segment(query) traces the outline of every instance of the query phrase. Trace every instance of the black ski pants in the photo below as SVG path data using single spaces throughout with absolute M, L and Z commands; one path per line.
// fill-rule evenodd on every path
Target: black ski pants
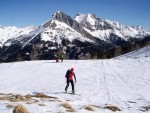
M 69 81 L 70 80 L 67 80 L 67 84 L 65 88 L 66 91 L 67 89 L 68 88 L 70 83 L 71 83 L 72 89 L 73 92 L 74 90 L 74 84 L 73 80 Z

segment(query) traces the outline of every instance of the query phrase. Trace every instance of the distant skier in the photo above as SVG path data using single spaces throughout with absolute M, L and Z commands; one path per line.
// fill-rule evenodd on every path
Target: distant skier
M 74 69 L 75 68 L 72 68 L 70 69 L 66 72 L 66 77 L 67 81 L 66 79 L 67 83 L 67 84 L 65 88 L 66 94 L 67 92 L 67 87 L 68 89 L 70 82 L 72 86 L 72 94 L 75 94 L 74 88 L 73 75 L 76 83 L 76 77 L 74 71 L 73 73 Z
M 63 62 L 64 56 L 63 52 L 61 55 L 61 62 Z
M 59 58 L 57 53 L 55 56 L 56 58 L 56 62 L 59 62 Z

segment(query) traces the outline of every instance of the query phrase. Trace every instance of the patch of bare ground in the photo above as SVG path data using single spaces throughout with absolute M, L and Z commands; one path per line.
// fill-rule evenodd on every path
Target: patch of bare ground
M 67 102 L 65 102 L 60 105 L 62 106 L 67 109 L 65 110 L 68 112 L 76 112 L 74 108 Z
M 25 104 L 36 104 L 42 107 L 43 106 L 47 106 L 43 103 L 48 102 L 57 102 L 61 103 L 60 102 L 62 103 L 61 99 L 60 101 L 59 98 L 51 96 L 50 96 L 40 93 L 33 95 L 25 95 L 25 96 L 18 94 L 11 94 L 13 93 L 8 94 L 0 93 L 0 100 L 3 101 L 9 102 L 6 104 L 6 108 L 8 109 L 12 109 L 15 108 L 13 112 L 14 113 L 30 113 L 28 112 L 21 112 L 23 108 L 21 107 L 15 107 L 16 105 L 17 104 L 21 102 L 21 103 L 23 102 Z M 72 108 L 65 110 L 69 112 L 73 112 L 76 111 Z
M 119 111 L 121 111 L 120 108 L 116 107 L 118 106 L 110 105 L 106 105 L 106 106 L 102 108 L 107 109 L 108 109 L 114 112 Z
M 14 94 L 10 95 L 11 94 L 7 95 L 9 94 L 5 94 L 0 96 L 0 100 L 3 100 L 13 102 L 20 102 L 21 101 L 22 102 L 30 100 L 24 96 L 20 95 L 12 95 Z
M 150 109 L 150 105 L 146 105 L 148 106 L 142 106 L 139 110 L 143 112 L 149 111 Z
M 38 93 L 35 95 L 31 95 L 31 97 L 40 98 L 42 100 L 40 101 L 45 101 L 58 102 L 63 102 L 56 97 L 46 95 L 42 93 Z
M 20 95 L 16 94 L 18 95 L 12 94 L 5 94 L 1 93 L 0 98 L 0 100 L 3 100 L 13 102 L 27 102 L 29 104 L 35 103 L 39 102 L 39 100 L 40 98 L 42 102 L 44 98 L 45 100 L 46 101 L 51 101 L 62 102 L 56 97 L 54 97 L 46 95 L 42 93 L 38 93 L 35 95 L 26 95 L 24 96 Z M 38 97 L 39 99 L 37 99 Z
M 84 109 L 90 111 L 95 111 L 92 106 L 88 105 L 89 106 L 84 106 Z
M 37 104 L 40 106 L 47 106 L 45 104 L 41 103 Z
M 59 99 L 57 97 L 49 96 L 42 93 L 37 93 L 36 95 L 32 95 L 32 97 L 41 98 L 48 98 Z
M 40 106 L 47 106 L 43 103 L 46 102 L 60 102 L 62 103 L 61 99 L 60 101 L 59 98 L 51 96 L 46 95 L 42 93 L 38 93 L 34 95 L 25 95 L 25 96 L 18 94 L 5 94 L 1 93 L 0 96 L 0 100 L 5 101 L 9 102 L 8 103 L 6 106 L 6 108 L 10 109 L 9 108 L 13 109 L 11 108 L 17 108 L 15 107 L 18 102 L 21 103 L 19 102 L 23 102 L 25 104 L 36 104 Z M 74 112 L 75 110 L 71 107 L 69 107 L 65 110 L 69 112 Z M 12 112 L 15 113 L 21 113 L 19 112 Z M 65 106 L 65 105 L 66 104 L 62 105 Z
M 22 105 L 18 105 L 13 109 L 13 113 L 29 113 L 29 111 Z

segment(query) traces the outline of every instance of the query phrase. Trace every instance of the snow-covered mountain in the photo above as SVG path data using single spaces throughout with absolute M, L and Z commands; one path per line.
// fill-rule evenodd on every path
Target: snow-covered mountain
M 71 40 L 72 38 L 76 39 L 77 37 L 81 38 L 84 37 L 80 35 L 84 35 L 86 34 L 82 33 L 82 29 L 86 31 L 94 37 L 99 38 L 102 40 L 106 41 L 110 39 L 110 35 L 113 34 L 125 40 L 127 40 L 132 37 L 137 38 L 143 38 L 146 36 L 150 35 L 150 31 L 145 29 L 140 26 L 127 26 L 113 21 L 101 19 L 92 14 L 78 14 L 73 18 L 63 12 L 58 11 L 53 15 L 51 20 L 43 24 L 42 27 L 48 28 L 42 32 L 51 32 L 53 36 L 54 35 L 53 32 L 56 32 L 57 35 L 64 35 L 63 37 Z M 41 27 L 37 28 L 33 27 L 34 26 L 22 28 L 12 27 L 4 27 L 0 26 L 0 42 L 4 44 L 9 39 L 18 37 L 22 35 L 27 35 L 34 31 L 38 30 L 36 29 L 41 29 Z M 47 37 L 46 39 L 44 34 L 42 37 L 43 41 L 45 38 L 47 42 L 48 40 L 52 41 L 51 37 Z M 88 37 L 85 36 L 85 37 L 86 38 Z
M 149 47 L 140 50 L 132 52 L 126 59 L 126 55 L 116 59 L 96 60 L 65 60 L 61 63 L 57 63 L 53 60 L 39 61 L 31 61 L 8 63 L 1 63 L 0 66 L 0 113 L 11 113 L 16 105 L 21 104 L 27 108 L 30 113 L 45 113 L 49 112 L 56 113 L 63 112 L 67 113 L 71 111 L 74 111 L 78 113 L 92 113 L 88 111 L 93 109 L 93 113 L 114 113 L 115 110 L 118 113 L 149 113 L 150 109 L 150 97 L 149 93 L 150 85 L 150 75 L 149 77 L 150 69 L 150 53 L 148 57 L 148 54 L 150 51 Z M 75 84 L 75 91 L 76 95 L 71 95 L 71 85 L 69 86 L 67 95 L 64 91 L 66 85 L 66 81 L 65 77 L 66 71 L 72 67 L 74 68 L 77 80 Z M 140 57 L 134 58 L 134 54 Z M 140 56 L 142 52 L 143 56 Z M 67 105 L 69 107 L 64 107 Z
M 119 37 L 124 38 L 122 39 L 127 40 L 132 37 L 139 38 L 143 38 L 145 36 L 150 35 L 150 31 L 147 30 L 139 26 L 135 27 L 128 26 L 121 24 L 120 23 L 108 20 L 104 20 L 99 18 L 96 18 L 96 16 L 92 14 L 79 14 L 73 19 L 76 20 L 79 24 L 83 25 L 85 30 L 89 32 L 92 36 L 97 37 L 101 39 L 106 41 L 110 39 L 110 35 L 113 34 L 117 35 Z
M 131 38 L 143 38 L 148 35 L 150 35 L 150 31 L 143 28 L 139 26 L 135 27 L 136 26 L 128 26 L 121 24 L 120 23 L 108 20 L 101 19 L 96 17 L 95 15 L 91 14 L 78 14 L 73 18 L 72 18 L 68 15 L 62 12 L 59 11 L 54 14 L 52 19 L 55 20 L 57 20 L 66 24 L 74 29 L 86 37 L 95 37 L 105 41 L 110 41 L 108 42 L 112 43 L 110 39 L 112 36 L 112 34 L 117 36 L 118 37 L 127 41 L 128 40 Z M 51 22 L 50 20 L 49 22 L 45 24 L 45 26 L 49 24 L 50 26 Z M 87 34 L 91 36 L 89 36 L 85 35 Z
M 5 59 L 4 62 L 7 59 L 13 59 L 18 56 L 27 57 L 24 55 L 28 52 L 30 56 L 38 56 L 40 53 L 40 59 L 54 59 L 54 52 L 58 52 L 58 54 L 63 51 L 66 55 L 66 58 L 86 59 L 87 58 L 110 58 L 122 54 L 126 53 L 132 50 L 136 49 L 137 45 L 141 47 L 147 45 L 150 41 L 150 31 L 143 28 L 139 26 L 136 27 L 128 26 L 113 21 L 101 19 L 96 17 L 96 15 L 90 14 L 78 14 L 73 18 L 61 11 L 57 11 L 50 20 L 45 23 L 37 28 L 33 27 L 20 28 L 12 27 L 0 27 L 0 34 L 1 32 L 0 39 L 0 56 L 2 60 Z M 46 58 L 44 54 L 52 54 Z M 121 48 L 118 53 L 118 46 Z M 18 53 L 21 54 L 22 55 L 18 55 Z M 13 55 L 9 53 L 13 53 Z M 117 53 L 116 51 L 117 48 Z
M 37 28 L 33 26 L 22 28 L 14 27 L 16 26 L 10 27 L 4 27 L 0 26 L 0 40 L 1 44 L 5 44 L 6 41 L 11 40 L 24 35 L 29 35 L 30 34 L 37 29 Z

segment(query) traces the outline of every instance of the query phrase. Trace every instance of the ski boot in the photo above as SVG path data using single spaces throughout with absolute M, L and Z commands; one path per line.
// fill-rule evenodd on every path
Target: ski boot
M 67 93 L 67 89 L 65 89 L 65 93 Z
M 72 94 L 75 95 L 75 91 L 73 89 Z

